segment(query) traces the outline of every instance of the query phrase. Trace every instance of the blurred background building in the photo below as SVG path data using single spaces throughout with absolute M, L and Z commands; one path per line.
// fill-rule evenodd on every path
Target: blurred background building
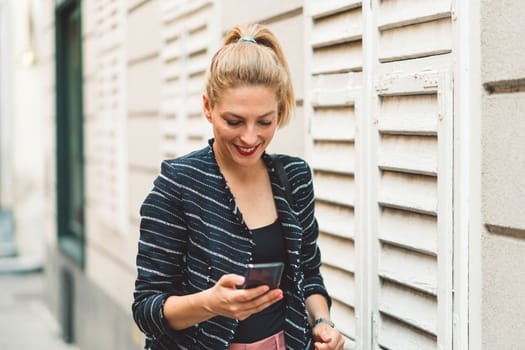
M 0 233 L 0 243 L 20 256 L 43 257 L 50 307 L 61 324 L 64 338 L 84 349 L 142 349 L 142 336 L 131 319 L 140 204 L 151 187 L 162 159 L 174 157 L 203 146 L 212 133 L 200 110 L 205 70 L 224 33 L 234 25 L 253 21 L 267 24 L 280 39 L 290 64 L 298 103 L 294 123 L 279 132 L 270 151 L 302 155 L 313 168 L 326 283 L 334 299 L 333 320 L 348 339 L 346 349 L 519 349 L 525 342 L 525 300 L 521 295 L 525 285 L 525 176 L 525 78 L 524 3 L 519 1 L 460 0 L 284 0 L 278 1 L 208 0 L 0 0 L 0 210 L 14 225 Z

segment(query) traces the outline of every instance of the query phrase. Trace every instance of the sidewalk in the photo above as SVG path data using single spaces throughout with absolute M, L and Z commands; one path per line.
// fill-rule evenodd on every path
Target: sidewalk
M 59 324 L 46 306 L 44 277 L 42 272 L 34 272 L 32 273 L 18 273 L 12 274 L 0 273 L 0 349 L 5 350 L 78 350 L 77 347 L 67 344 L 61 339 Z

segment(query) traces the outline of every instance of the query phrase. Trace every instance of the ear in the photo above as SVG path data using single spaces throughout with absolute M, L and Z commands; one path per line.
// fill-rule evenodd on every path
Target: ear
M 209 99 L 208 98 L 206 94 L 203 94 L 202 96 L 203 106 L 203 110 L 206 118 L 211 124 L 211 116 L 212 110 Z

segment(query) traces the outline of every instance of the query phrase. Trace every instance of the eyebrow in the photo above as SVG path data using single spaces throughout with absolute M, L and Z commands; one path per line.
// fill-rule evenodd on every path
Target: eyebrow
M 246 118 L 242 116 L 232 112 L 223 112 L 222 114 L 221 112 L 221 117 L 227 117 L 225 116 L 234 117 L 240 119 L 244 119 Z M 273 114 L 276 114 L 276 111 L 270 111 L 257 117 L 257 119 L 261 119 Z

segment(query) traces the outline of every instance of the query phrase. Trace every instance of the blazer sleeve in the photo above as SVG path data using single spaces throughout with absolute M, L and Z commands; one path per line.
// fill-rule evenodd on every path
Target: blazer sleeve
M 154 339 L 162 336 L 177 337 L 178 332 L 171 328 L 163 315 L 163 304 L 170 295 L 183 295 L 186 248 L 187 244 L 187 232 L 181 200 L 180 186 L 175 179 L 174 164 L 166 161 L 162 163 L 160 175 L 154 180 L 154 187 L 145 199 L 141 207 L 140 235 L 136 260 L 137 272 L 132 309 L 134 320 L 143 333 L 150 338 Z
M 321 260 L 321 253 L 317 243 L 319 232 L 318 224 L 315 215 L 315 199 L 312 175 L 311 169 L 305 161 L 304 167 L 301 171 L 300 182 L 293 186 L 294 190 L 294 195 L 297 200 L 297 207 L 303 231 L 301 257 L 304 276 L 304 290 L 305 298 L 313 294 L 321 294 L 326 298 L 328 306 L 331 307 L 331 299 L 327 290 L 320 272 Z

